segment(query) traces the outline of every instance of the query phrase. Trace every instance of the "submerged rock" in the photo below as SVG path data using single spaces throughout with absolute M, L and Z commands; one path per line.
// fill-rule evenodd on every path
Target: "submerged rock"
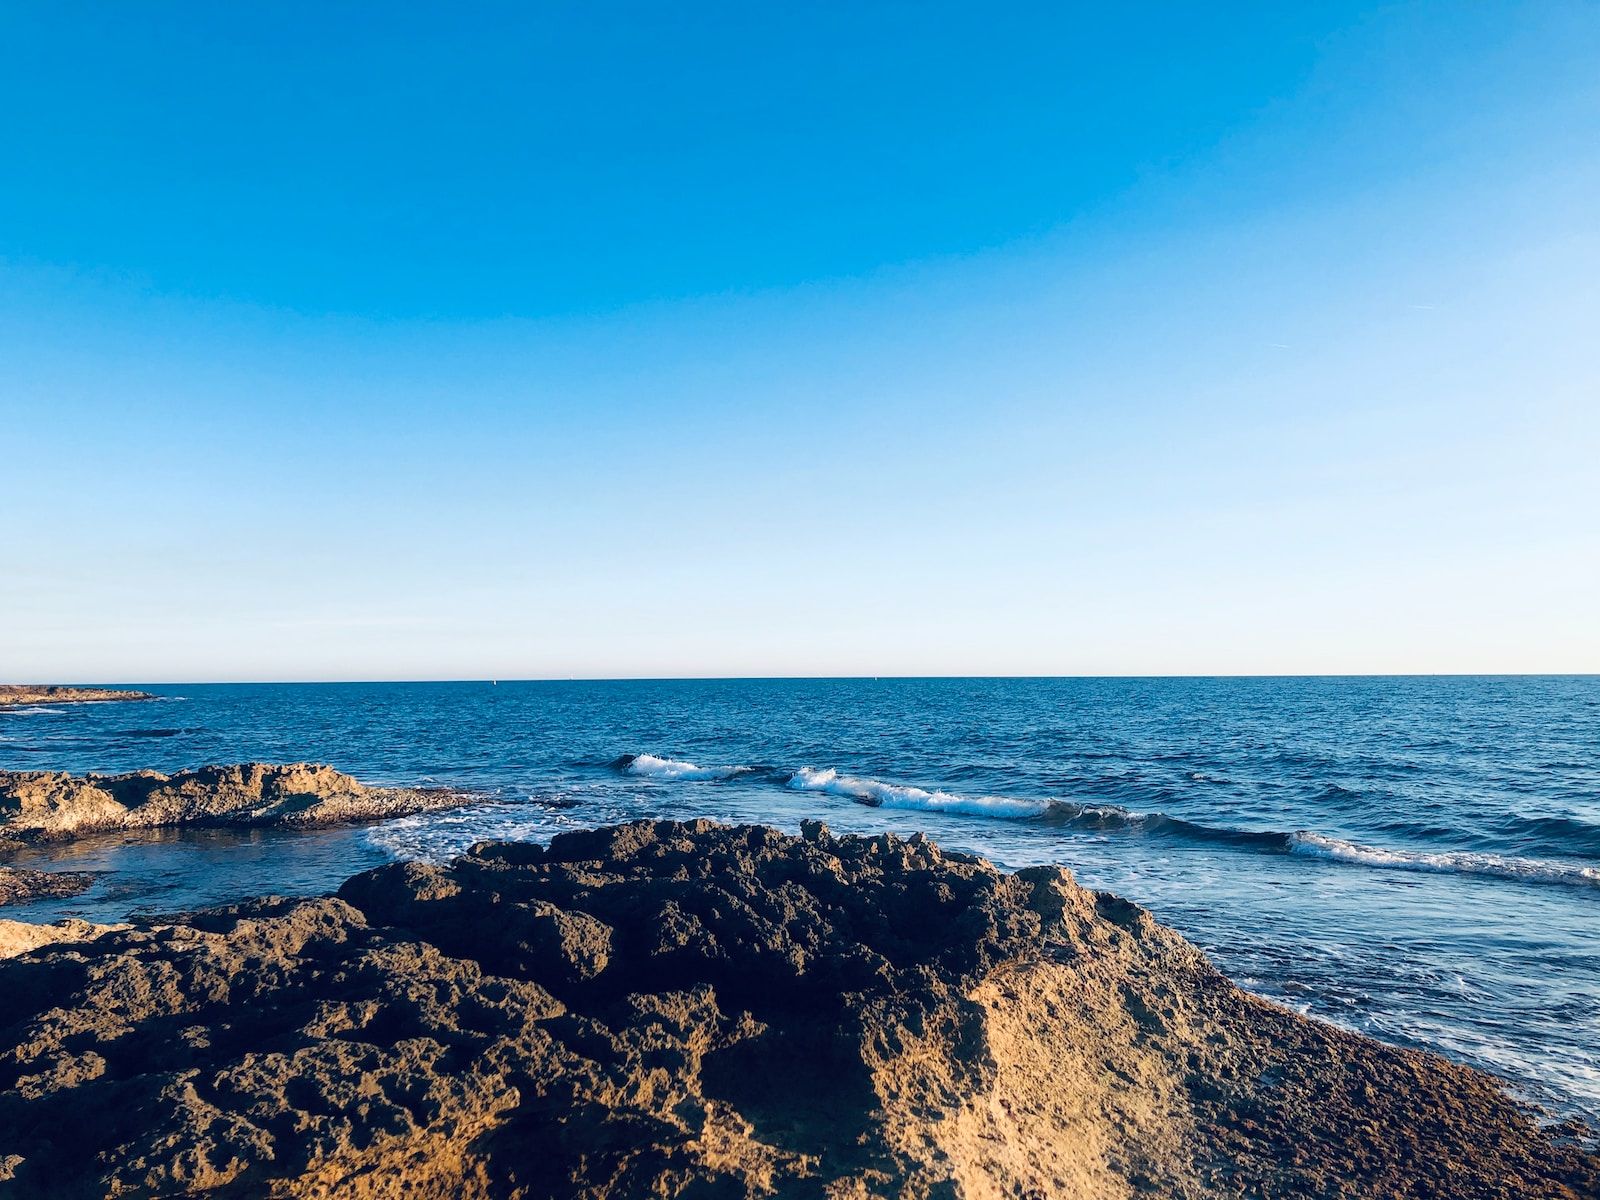
M 343 1197 L 1078 1197 L 1594 1197 L 1600 1184 L 1597 1159 L 1542 1129 L 1485 1074 L 1310 1021 L 1234 988 L 1197 950 L 1131 903 L 1078 887 L 1065 870 L 1037 868 L 1010 874 L 919 839 L 835 837 L 814 823 L 797 839 L 760 827 L 642 822 L 558 836 L 548 845 L 484 843 L 446 867 L 399 863 L 350 878 L 335 899 L 260 901 L 197 914 L 174 926 L 109 931 L 0 962 L 0 1194 L 64 1197 L 194 1194 Z
M 451 790 L 369 787 L 327 765 L 303 763 L 285 765 L 250 763 L 202 767 L 169 775 L 150 770 L 126 774 L 73 776 L 59 771 L 0 771 L 0 846 L 57 841 L 100 832 L 191 825 L 269 827 L 315 826 L 381 819 L 459 804 L 466 796 Z
M 0 906 L 26 902 L 35 899 L 69 897 L 87 890 L 95 881 L 94 874 L 79 872 L 49 872 L 0 866 Z

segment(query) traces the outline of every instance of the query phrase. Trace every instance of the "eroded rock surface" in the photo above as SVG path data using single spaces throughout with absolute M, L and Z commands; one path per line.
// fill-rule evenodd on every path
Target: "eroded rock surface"
M 44 946 L 57 943 L 88 941 L 105 932 L 128 928 L 124 925 L 94 924 L 80 919 L 72 918 L 53 923 L 39 923 L 0 919 L 0 961 Z
M 129 690 L 49 685 L 0 684 L 0 707 L 42 704 L 148 700 L 156 698 L 153 694 Z
M 92 941 L 44 947 L 0 964 L 0 1191 L 44 1197 L 176 1195 L 366 1197 L 1077 1197 L 1595 1197 L 1597 1160 L 1537 1127 L 1486 1075 L 1320 1025 L 1238 991 L 1188 944 L 1127 901 L 1082 889 L 1056 868 L 1007 873 L 919 840 L 835 838 L 814 824 L 798 839 L 758 827 L 646 822 L 559 836 L 548 846 L 485 843 L 447 867 L 400 863 L 352 877 L 334 899 L 261 901 L 196 915 L 177 926 L 104 932 Z
M 169 775 L 149 770 L 119 775 L 75 775 L 49 771 L 0 771 L 0 852 L 10 845 L 66 840 L 91 833 L 188 825 L 312 826 L 381 819 L 458 804 L 466 797 L 448 790 L 369 787 L 325 764 L 248 764 L 204 767 Z

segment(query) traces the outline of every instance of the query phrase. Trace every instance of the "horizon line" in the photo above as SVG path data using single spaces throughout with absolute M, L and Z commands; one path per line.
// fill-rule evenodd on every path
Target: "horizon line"
M 1600 671 L 1456 671 L 1240 672 L 1236 673 L 1184 672 L 989 674 L 856 674 L 648 675 L 560 675 L 511 677 L 463 676 L 423 678 L 168 679 L 152 680 L 29 682 L 13 686 L 127 688 L 197 686 L 340 686 L 438 684 L 483 684 L 590 683 L 922 681 L 1099 680 L 1392 679 L 1443 679 L 1600 678 Z

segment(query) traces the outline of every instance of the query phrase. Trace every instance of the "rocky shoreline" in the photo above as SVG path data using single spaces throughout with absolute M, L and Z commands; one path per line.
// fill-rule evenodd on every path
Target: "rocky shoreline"
M 51 941 L 0 964 L 0 1194 L 52 1197 L 194 1194 L 330 1197 L 968 1197 L 1439 1197 L 1576 1199 L 1600 1195 L 1600 1165 L 1578 1129 L 1545 1130 L 1490 1077 L 1431 1055 L 1393 1048 L 1300 1016 L 1236 989 L 1193 947 L 1127 900 L 1081 888 L 1060 868 L 1007 872 L 916 838 L 836 837 L 812 822 L 802 836 L 704 823 L 646 822 L 560 835 L 549 844 L 485 843 L 445 867 L 398 863 L 352 877 L 333 898 L 253 901 L 159 926 L 49 928 Z
M 169 775 L 154 771 L 76 776 L 62 772 L 0 770 L 0 857 L 34 846 L 66 842 L 101 834 L 190 827 L 309 828 L 370 822 L 456 806 L 476 797 L 444 788 L 397 788 L 368 786 L 324 764 L 248 764 L 208 766 Z M 87 872 L 30 870 L 0 863 L 0 907 L 76 895 L 92 887 L 97 877 Z
M 32 685 L 0 684 L 0 708 L 29 705 L 137 701 L 158 699 L 156 695 L 139 691 L 57 685 Z
M 0 771 L 0 851 L 108 832 L 192 826 L 268 828 L 301 828 L 381 820 L 454 806 L 472 798 L 463 792 L 442 788 L 405 788 L 368 786 L 326 764 L 301 763 L 285 764 L 248 763 L 231 765 L 210 765 L 169 775 L 154 771 L 77 776 L 57 771 Z

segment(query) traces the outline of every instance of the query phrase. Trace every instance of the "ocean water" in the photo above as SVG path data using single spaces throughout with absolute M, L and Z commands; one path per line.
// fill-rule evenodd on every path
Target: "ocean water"
M 368 827 L 297 834 L 208 832 L 112 837 L 29 853 L 19 864 L 107 872 L 87 895 L 6 910 L 6 917 L 111 919 L 171 912 L 263 893 L 323 893 L 353 872 L 398 857 L 444 858 L 485 837 L 544 839 L 563 829 L 639 817 L 704 817 L 793 828 L 812 816 L 843 832 L 924 831 L 946 846 L 980 853 L 1007 867 L 1056 862 L 1087 884 L 1129 896 L 1190 937 L 1243 986 L 1311 1014 L 1399 1044 L 1423 1047 L 1495 1072 L 1554 1113 L 1600 1120 L 1600 677 L 1399 678 L 827 680 L 155 686 L 160 702 L 0 710 L 0 767 L 116 771 L 262 759 L 328 761 L 370 782 L 451 784 L 483 792 L 484 800 L 459 810 Z

